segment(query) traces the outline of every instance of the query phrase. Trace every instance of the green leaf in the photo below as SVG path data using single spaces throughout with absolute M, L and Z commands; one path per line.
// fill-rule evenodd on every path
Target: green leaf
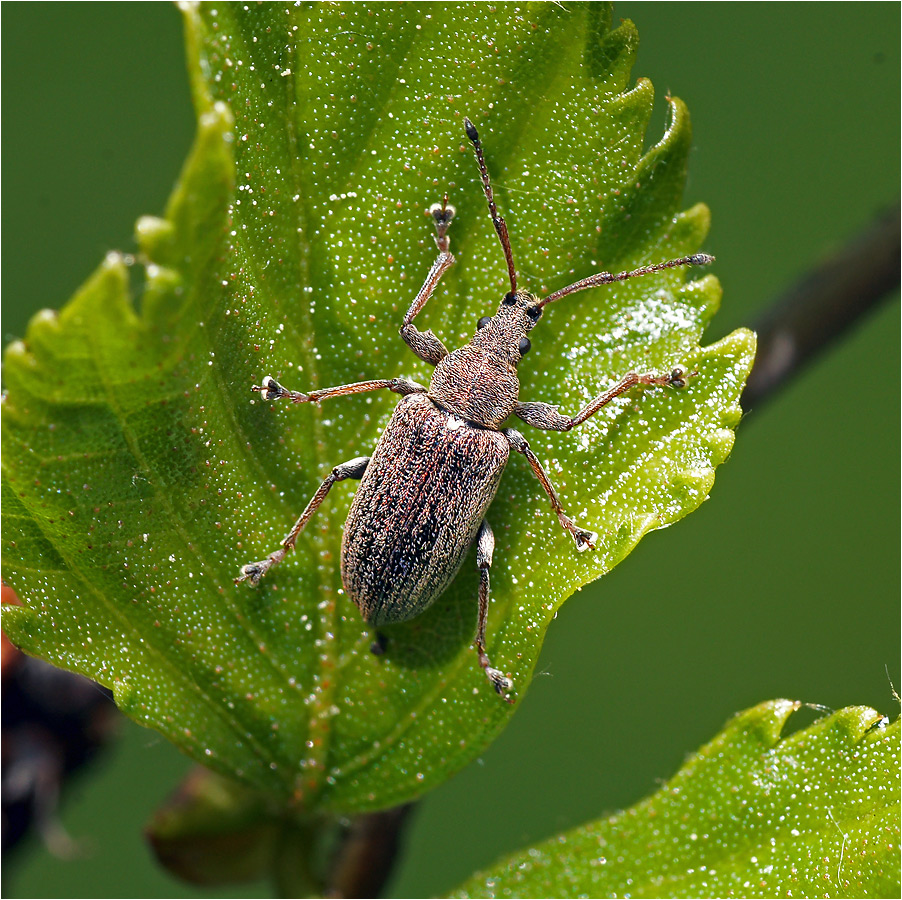
M 689 759 L 669 783 L 635 807 L 560 835 L 514 855 L 466 883 L 455 897 L 606 897 L 776 897 L 889 897 L 899 895 L 900 795 L 900 720 L 891 724 L 872 709 L 856 706 L 831 714 L 807 728 L 780 738 L 787 719 L 802 704 L 781 700 L 764 703 L 736 716 L 712 742 Z
M 493 312 L 505 288 L 505 269 L 461 122 L 468 114 L 479 127 L 524 287 L 551 291 L 602 268 L 617 270 L 695 252 L 708 230 L 707 209 L 679 210 L 691 137 L 687 110 L 675 99 L 665 136 L 642 152 L 654 92 L 647 81 L 627 87 L 638 38 L 629 21 L 610 31 L 610 9 L 601 5 L 295 5 L 185 4 L 190 67 L 199 120 L 197 143 L 163 218 L 138 221 L 139 266 L 113 253 L 59 315 L 39 314 L 5 360 L 3 558 L 5 576 L 26 604 L 4 614 L 4 628 L 23 649 L 111 686 L 121 709 L 211 768 L 290 802 L 295 810 L 351 812 L 400 803 L 443 781 L 484 750 L 513 712 L 487 684 L 473 652 L 477 579 L 472 554 L 451 589 L 420 618 L 390 630 L 386 656 L 371 656 L 372 635 L 341 589 L 339 540 L 353 486 L 337 485 L 299 541 L 296 552 L 254 591 L 232 583 L 241 565 L 271 553 L 332 466 L 372 451 L 396 398 L 372 394 L 289 408 L 250 399 L 248 388 L 268 373 L 299 391 L 398 374 L 428 381 L 429 371 L 396 336 L 400 320 L 436 256 L 426 209 L 447 192 L 458 210 L 450 235 L 457 260 L 420 318 L 451 346 L 466 342 L 480 316 Z M 601 534 L 597 551 L 577 555 L 523 459 L 512 459 L 490 516 L 496 537 L 488 652 L 524 696 L 548 625 L 565 598 L 618 563 L 647 531 L 671 524 L 704 501 L 740 418 L 738 398 L 754 354 L 753 336 L 742 330 L 704 349 L 698 342 L 721 297 L 713 275 L 687 282 L 685 271 L 673 270 L 566 298 L 548 310 L 521 371 L 523 399 L 551 401 L 570 413 L 630 370 L 663 372 L 680 363 L 700 372 L 685 391 L 651 389 L 622 396 L 572 435 L 529 433 L 571 516 Z

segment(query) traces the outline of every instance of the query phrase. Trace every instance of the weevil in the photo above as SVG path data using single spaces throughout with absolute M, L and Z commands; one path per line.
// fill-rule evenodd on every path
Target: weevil
M 405 378 L 371 380 L 303 393 L 287 389 L 269 375 L 251 389 L 265 399 L 306 403 L 385 388 L 402 396 L 372 455 L 353 459 L 332 468 L 278 549 L 265 559 L 242 566 L 237 581 L 257 585 L 268 570 L 282 561 L 335 483 L 348 479 L 360 480 L 344 529 L 341 550 L 341 572 L 344 588 L 368 624 L 377 627 L 413 619 L 436 601 L 449 586 L 474 542 L 479 579 L 477 628 L 474 642 L 479 663 L 495 690 L 511 703 L 512 680 L 491 664 L 485 647 L 494 538 L 487 516 L 511 450 L 524 456 L 548 498 L 562 528 L 571 535 L 579 551 L 594 547 L 597 535 L 578 526 L 567 514 L 542 464 L 520 431 L 503 425 L 512 415 L 539 429 L 566 432 L 583 423 L 619 395 L 637 385 L 683 388 L 691 375 L 679 365 L 666 374 L 628 374 L 571 417 L 544 402 L 520 402 L 517 367 L 530 348 L 529 334 L 547 305 L 575 292 L 679 266 L 708 265 L 714 258 L 700 253 L 615 274 L 599 272 L 541 298 L 519 288 L 507 227 L 497 208 L 479 136 L 468 117 L 464 129 L 473 145 L 488 209 L 506 260 L 511 290 L 502 297 L 495 315 L 481 318 L 471 342 L 451 353 L 431 330 L 420 332 L 413 323 L 455 260 L 450 251 L 449 227 L 456 211 L 446 200 L 431 207 L 438 256 L 403 320 L 400 335 L 417 357 L 435 367 L 429 388 Z

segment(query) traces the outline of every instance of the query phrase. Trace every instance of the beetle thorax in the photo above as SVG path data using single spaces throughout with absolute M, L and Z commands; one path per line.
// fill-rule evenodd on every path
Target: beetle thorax
M 506 361 L 493 356 L 473 344 L 469 344 L 449 354 L 436 366 L 428 395 L 442 407 L 462 419 L 483 427 L 496 428 L 513 413 L 518 398 L 519 384 L 515 367 Z
M 513 413 L 518 398 L 519 384 L 516 368 L 529 346 L 526 334 L 536 324 L 536 297 L 524 291 L 505 295 L 495 316 L 481 319 L 471 343 L 451 353 L 437 365 L 430 387 L 429 396 L 447 410 L 468 421 L 487 428 L 496 428 Z

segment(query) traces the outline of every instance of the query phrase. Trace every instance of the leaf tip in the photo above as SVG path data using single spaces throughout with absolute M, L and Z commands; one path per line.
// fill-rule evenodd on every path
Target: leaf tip
M 611 30 L 612 12 L 609 4 L 590 4 L 589 36 L 586 49 L 586 65 L 592 77 L 599 80 L 612 82 L 612 89 L 623 89 L 634 64 L 639 44 L 638 30 L 631 20 L 623 19 L 617 28 Z
M 175 238 L 175 228 L 168 220 L 155 216 L 146 215 L 140 217 L 135 224 L 135 235 L 136 241 L 143 252 L 151 259 L 157 259 L 165 249 L 170 248 Z
M 842 744 L 857 743 L 874 730 L 888 724 L 888 719 L 870 706 L 851 706 L 833 712 L 804 729 L 791 735 L 787 740 L 791 740 L 796 737 L 800 740 L 808 740 L 812 734 L 822 731 L 834 733 L 837 741 Z
M 26 344 L 23 340 L 18 339 L 9 343 L 4 352 L 4 367 L 13 364 L 22 364 L 28 359 L 28 352 Z
M 4 636 L 19 649 L 30 653 L 34 652 L 32 645 L 31 637 L 37 626 L 37 615 L 35 611 L 24 605 L 3 602 L 0 606 L 0 619 Z
M 668 95 L 666 99 L 670 112 L 668 123 L 659 145 L 663 146 L 674 145 L 691 141 L 691 121 L 688 107 L 681 99 Z
M 746 733 L 756 738 L 770 748 L 777 744 L 789 717 L 802 706 L 801 702 L 781 698 L 761 703 L 751 708 L 736 714 L 724 730 L 723 735 L 732 741 L 738 733 Z
M 111 688 L 116 706 L 124 713 L 134 718 L 138 716 L 138 711 L 135 707 L 135 691 L 131 685 L 125 680 L 121 679 L 117 679 L 112 682 Z
M 234 118 L 230 108 L 224 101 L 216 100 L 210 108 L 200 115 L 199 120 L 199 125 L 203 130 L 216 132 L 220 134 L 225 134 L 234 125 Z

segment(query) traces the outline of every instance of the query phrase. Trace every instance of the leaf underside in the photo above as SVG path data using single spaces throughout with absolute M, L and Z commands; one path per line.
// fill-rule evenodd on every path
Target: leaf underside
M 737 715 L 712 742 L 688 759 L 676 776 L 655 794 L 626 811 L 586 825 L 518 853 L 467 882 L 455 896 L 490 897 L 892 897 L 900 890 L 900 728 L 866 707 L 851 707 L 825 717 L 808 728 L 780 738 L 787 719 L 802 704 L 778 699 Z
M 648 81 L 628 84 L 638 38 L 631 22 L 610 30 L 610 10 L 599 4 L 470 5 L 185 5 L 189 63 L 199 120 L 197 141 L 163 218 L 138 221 L 140 288 L 134 298 L 126 258 L 112 253 L 60 313 L 40 313 L 6 354 L 3 423 L 3 566 L 24 605 L 4 612 L 5 631 L 25 650 L 109 685 L 128 716 L 163 733 L 194 759 L 304 809 L 349 812 L 398 804 L 445 780 L 483 750 L 511 716 L 477 666 L 473 649 L 477 580 L 472 553 L 452 587 L 420 618 L 389 630 L 389 651 L 378 659 L 368 651 L 373 637 L 343 592 L 339 572 L 340 534 L 353 486 L 336 485 L 288 559 L 255 590 L 232 584 L 240 565 L 271 553 L 332 466 L 372 450 L 397 398 L 374 393 L 293 408 L 251 400 L 248 388 L 268 373 L 298 391 L 402 374 L 428 384 L 430 372 L 396 336 L 400 320 L 436 255 L 426 209 L 447 193 L 458 211 L 450 232 L 456 261 L 420 318 L 452 347 L 464 343 L 505 292 L 506 272 L 461 123 L 467 114 L 479 128 L 523 286 L 540 294 L 602 269 L 619 270 L 696 251 L 707 233 L 707 209 L 679 210 L 691 137 L 687 110 L 675 99 L 665 136 L 642 151 L 654 94 Z M 716 278 L 673 270 L 569 297 L 548 309 L 520 371 L 522 399 L 550 401 L 571 414 L 630 370 L 665 372 L 678 363 L 699 371 L 687 390 L 633 390 L 571 434 L 528 433 L 572 517 L 600 534 L 597 550 L 577 555 L 523 459 L 511 460 L 489 517 L 496 536 L 488 651 L 524 696 L 550 619 L 567 596 L 616 565 L 647 531 L 671 524 L 705 500 L 740 417 L 738 397 L 754 356 L 753 335 L 740 331 L 707 348 L 698 342 L 721 297 Z

